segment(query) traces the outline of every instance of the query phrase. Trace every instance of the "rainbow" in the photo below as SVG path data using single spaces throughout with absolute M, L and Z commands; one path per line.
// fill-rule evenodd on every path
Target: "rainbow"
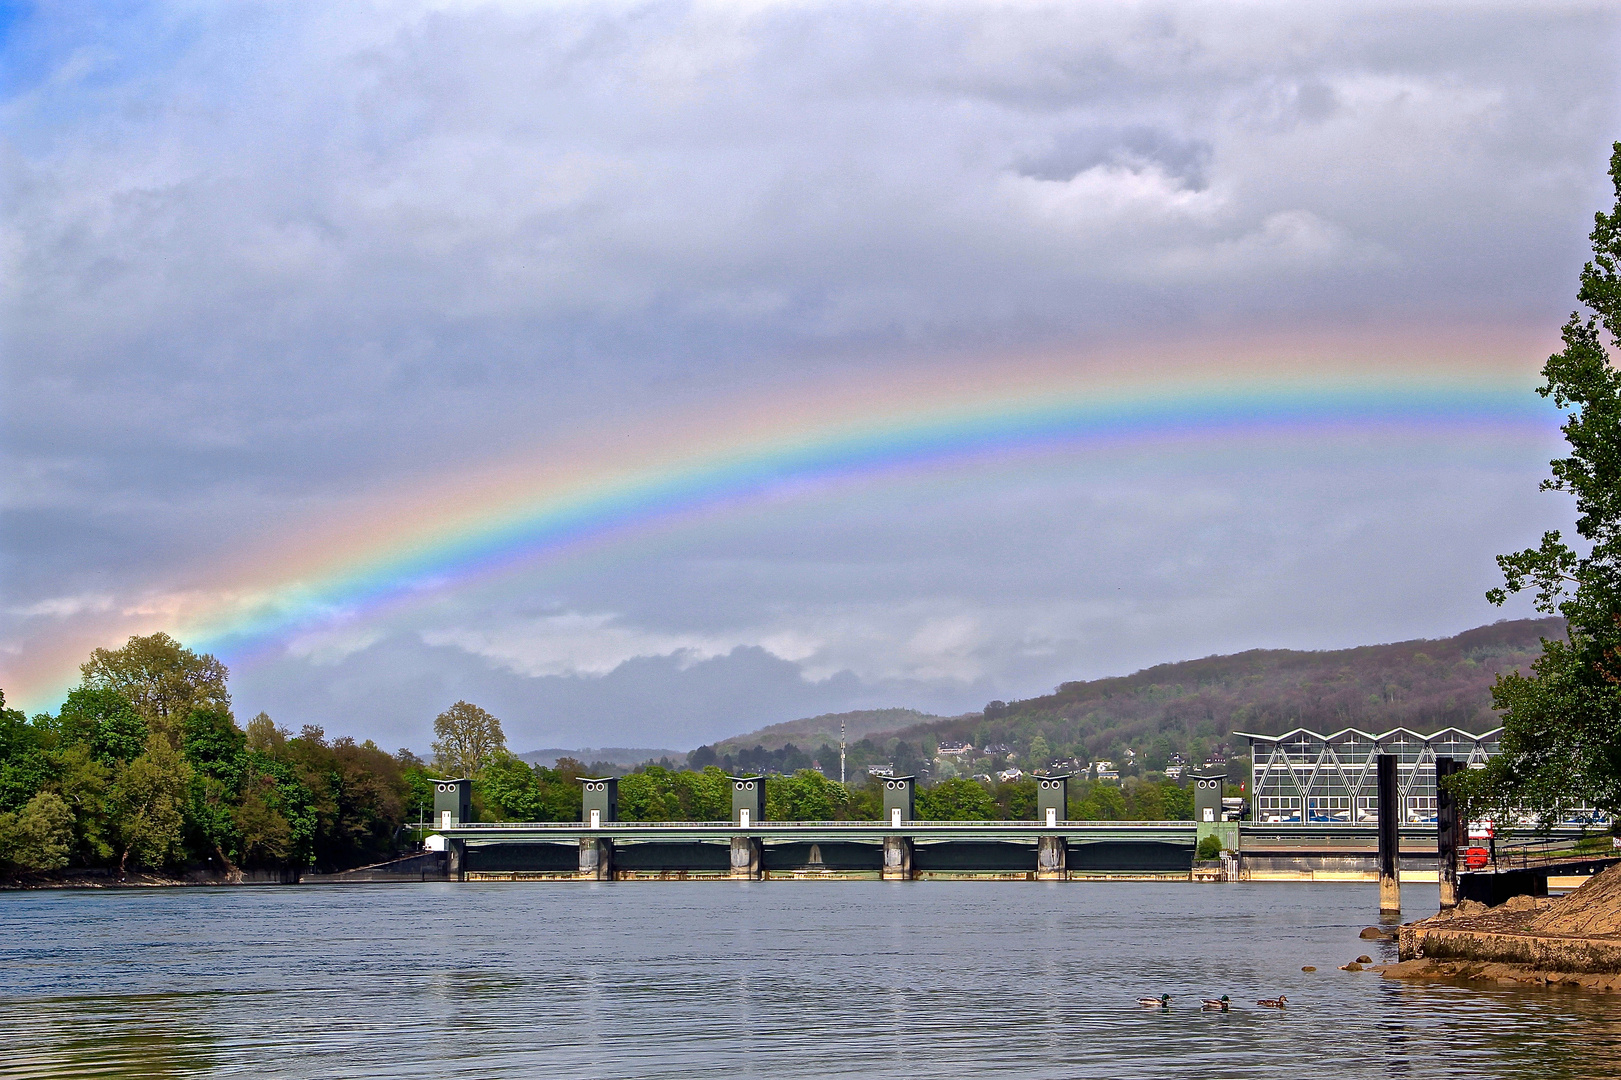
M 7 661 L 0 683 L 31 704 L 42 705 L 71 685 L 76 664 L 96 644 L 117 644 L 125 634 L 163 629 L 232 663 L 247 661 L 315 627 L 380 615 L 525 566 L 697 516 L 839 483 L 874 482 L 923 469 L 950 468 L 996 456 L 1132 442 L 1250 438 L 1271 433 L 1354 431 L 1474 432 L 1501 439 L 1550 434 L 1560 415 L 1536 396 L 1526 342 L 1496 340 L 1420 348 L 1357 341 L 1333 350 L 1276 344 L 1217 351 L 1206 345 L 1190 360 L 1159 352 L 1103 360 L 1063 358 L 937 367 L 896 376 L 798 387 L 708 410 L 642 418 L 633 437 L 584 438 L 550 445 L 413 492 L 379 498 L 338 522 L 310 522 L 162 594 L 139 599 Z

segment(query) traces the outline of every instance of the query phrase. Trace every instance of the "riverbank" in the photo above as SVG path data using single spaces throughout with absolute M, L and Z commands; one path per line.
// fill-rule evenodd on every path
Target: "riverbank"
M 1380 966 L 1380 974 L 1390 978 L 1443 978 L 1552 985 L 1565 984 L 1608 990 L 1621 990 L 1621 865 L 1600 873 L 1578 889 L 1563 897 L 1515 897 L 1495 908 L 1466 901 L 1452 909 L 1401 927 L 1397 964 Z
M 0 891 L 24 891 L 58 889 L 112 889 L 196 886 L 223 886 L 297 884 L 300 879 L 296 871 L 280 869 L 233 870 L 224 874 L 197 871 L 174 875 L 141 870 L 120 874 L 115 870 L 91 869 L 33 873 L 0 879 Z

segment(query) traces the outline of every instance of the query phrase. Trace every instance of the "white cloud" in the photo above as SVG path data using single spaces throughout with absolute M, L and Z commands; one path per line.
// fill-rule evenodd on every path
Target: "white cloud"
M 26 605 L 8 608 L 9 613 L 26 618 L 44 617 L 62 619 L 88 613 L 102 613 L 114 609 L 114 599 L 110 594 L 92 593 L 48 598 Z

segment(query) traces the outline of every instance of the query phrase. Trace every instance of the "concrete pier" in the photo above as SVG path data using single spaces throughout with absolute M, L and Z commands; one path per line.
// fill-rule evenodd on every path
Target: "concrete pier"
M 732 836 L 730 846 L 730 875 L 733 879 L 758 880 L 762 879 L 763 857 L 762 843 L 758 838 L 747 836 Z
M 613 861 L 613 841 L 607 838 L 590 836 L 579 839 L 579 856 L 577 877 L 584 880 L 609 881 L 614 880 Z
M 449 880 L 458 881 L 465 880 L 466 866 L 466 842 L 462 840 L 452 839 L 446 841 L 445 852 L 446 856 L 447 876 Z
M 1038 842 L 1036 880 L 1067 880 L 1067 842 L 1065 837 L 1056 835 L 1045 835 L 1040 837 Z
M 883 848 L 883 861 L 881 874 L 882 880 L 911 880 L 913 876 L 913 840 L 909 837 L 892 835 L 884 837 Z
M 1400 821 L 1403 813 L 1400 804 L 1398 774 L 1398 760 L 1394 754 L 1379 754 L 1377 760 L 1378 806 L 1377 810 L 1378 844 L 1379 904 L 1381 914 L 1399 914 L 1401 910 L 1399 868 Z
M 1455 907 L 1458 901 L 1458 882 L 1457 869 L 1458 855 L 1464 830 L 1455 799 L 1445 786 L 1445 780 L 1466 766 L 1454 758 L 1442 756 L 1436 758 L 1437 802 L 1437 862 L 1440 891 L 1439 907 L 1443 910 Z

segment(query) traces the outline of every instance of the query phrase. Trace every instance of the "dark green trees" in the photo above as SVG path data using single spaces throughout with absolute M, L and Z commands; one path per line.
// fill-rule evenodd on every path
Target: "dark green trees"
M 224 664 L 160 634 L 134 639 L 118 650 L 98 650 L 83 669 L 84 683 L 70 694 L 56 717 L 45 713 L 30 720 L 0 703 L 0 873 L 100 866 L 161 870 L 203 865 L 228 873 L 239 868 L 295 866 L 337 869 L 392 855 L 411 794 L 400 761 L 370 744 L 341 738 L 329 743 L 318 727 L 294 737 L 261 713 L 244 733 L 230 713 Z
M 1500 605 L 1509 594 L 1532 589 L 1539 611 L 1562 614 L 1569 623 L 1565 640 L 1550 640 L 1529 675 L 1508 674 L 1497 680 L 1492 697 L 1504 720 L 1503 753 L 1484 770 L 1462 775 L 1457 784 L 1476 808 L 1522 806 L 1550 821 L 1568 806 L 1584 803 L 1612 813 L 1621 812 L 1621 375 L 1612 363 L 1612 351 L 1621 347 L 1621 143 L 1615 143 L 1610 169 L 1617 203 L 1610 213 L 1597 214 L 1591 237 L 1594 258 L 1582 268 L 1578 298 L 1589 312 L 1573 314 L 1562 330 L 1564 349 L 1547 360 L 1539 392 L 1567 414 L 1562 428 L 1570 454 L 1555 461 L 1542 489 L 1568 492 L 1575 497 L 1581 548 L 1570 546 L 1556 530 L 1545 534 L 1539 546 L 1498 558 L 1506 582 L 1487 596 Z

